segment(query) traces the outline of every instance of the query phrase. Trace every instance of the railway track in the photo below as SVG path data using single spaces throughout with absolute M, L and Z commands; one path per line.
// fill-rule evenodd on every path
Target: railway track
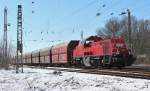
M 137 78 L 146 79 L 150 79 L 150 70 L 149 68 L 145 69 L 147 68 L 135 67 L 134 67 L 130 66 L 132 67 L 128 67 L 121 69 L 114 69 L 116 68 L 110 69 L 94 68 L 89 69 L 85 68 L 72 68 L 56 67 L 43 67 L 44 69 L 53 70 L 59 71 L 72 72 L 84 73 L 93 74 L 104 75 L 119 76 L 124 77 Z M 34 68 L 39 68 L 37 67 L 31 67 Z

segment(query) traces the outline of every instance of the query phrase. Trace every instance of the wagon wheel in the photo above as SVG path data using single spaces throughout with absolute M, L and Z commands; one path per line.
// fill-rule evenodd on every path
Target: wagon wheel
M 121 62 L 120 63 L 118 67 L 118 69 L 122 69 L 122 68 L 124 65 L 124 61 L 123 56 L 121 56 L 117 59 Z
M 113 66 L 112 61 L 112 57 L 110 57 L 108 58 L 109 62 L 108 68 L 112 68 L 112 64 Z
M 102 61 L 102 65 L 103 69 L 105 67 L 107 67 L 107 64 L 106 66 L 105 61 L 108 59 L 105 57 L 103 57 Z
M 98 67 L 99 65 L 99 60 L 90 59 L 90 64 L 94 67 Z
M 91 66 L 90 61 L 90 57 L 84 57 L 83 60 L 83 64 L 88 67 Z
M 104 59 L 102 59 L 102 63 L 101 64 L 102 68 L 105 67 Z
M 102 67 L 111 68 L 112 66 L 112 59 L 109 55 L 109 57 L 104 57 L 102 60 Z M 109 64 L 105 64 L 105 61 L 109 61 Z

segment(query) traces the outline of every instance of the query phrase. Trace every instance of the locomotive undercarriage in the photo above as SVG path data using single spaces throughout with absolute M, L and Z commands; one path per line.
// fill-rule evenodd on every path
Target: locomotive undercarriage
M 125 66 L 127 63 L 125 62 L 126 60 L 122 55 L 118 55 L 112 56 L 106 55 L 108 56 L 100 57 L 85 57 L 74 59 L 74 62 L 75 66 L 82 66 L 91 67 L 89 66 L 93 67 L 91 66 L 96 67 L 102 66 L 100 67 L 106 67 L 111 68 L 112 67 L 116 67 L 120 68 Z
M 118 55 L 109 56 L 105 56 L 102 61 L 102 66 L 105 67 L 111 68 L 112 67 L 116 67 L 121 68 L 126 66 L 130 66 L 132 63 L 133 65 L 133 63 L 136 59 L 136 58 L 132 56 L 134 55 L 128 55 L 116 54 Z
M 106 67 L 111 68 L 112 67 L 116 67 L 120 68 L 125 66 L 125 61 L 122 55 L 114 55 L 116 56 L 112 55 L 114 56 L 105 56 L 102 60 L 102 65 L 101 63 L 102 67 Z

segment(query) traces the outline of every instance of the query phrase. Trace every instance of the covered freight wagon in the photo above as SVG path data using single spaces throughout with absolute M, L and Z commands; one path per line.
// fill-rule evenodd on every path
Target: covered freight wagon
M 78 44 L 80 42 L 76 40 L 73 40 L 69 42 L 66 42 L 53 46 L 51 51 L 52 53 L 52 64 L 71 64 L 71 61 L 73 57 L 73 51 Z
M 51 48 L 53 47 L 48 47 L 46 48 L 40 49 L 40 64 L 46 64 L 50 65 L 52 63 L 51 60 L 52 60 L 51 57 Z
M 39 64 L 39 52 L 40 54 L 39 50 L 35 50 L 37 51 L 33 51 L 32 54 L 32 64 Z

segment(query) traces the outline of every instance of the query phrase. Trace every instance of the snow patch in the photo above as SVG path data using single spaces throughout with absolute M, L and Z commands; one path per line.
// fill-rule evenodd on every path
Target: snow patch
M 50 70 L 42 69 L 37 69 L 25 68 L 23 73 L 16 74 L 15 71 L 16 70 L 0 70 L 0 91 L 150 91 L 150 80 L 141 79 L 137 79 L 121 77 L 104 75 L 100 75 L 88 74 L 72 72 L 63 72 Z

